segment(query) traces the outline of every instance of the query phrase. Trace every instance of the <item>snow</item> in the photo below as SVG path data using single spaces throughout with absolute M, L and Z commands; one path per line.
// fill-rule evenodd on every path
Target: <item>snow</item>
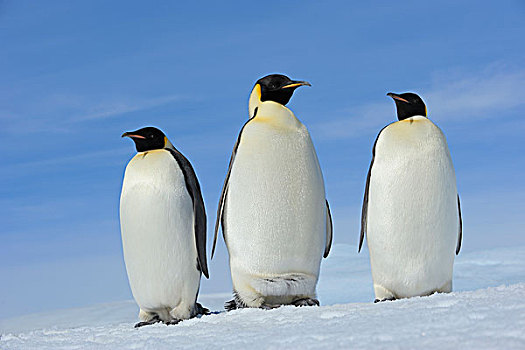
M 318 291 L 322 307 L 283 307 L 273 310 L 245 309 L 226 313 L 222 311 L 222 303 L 230 298 L 230 293 L 199 296 L 199 300 L 206 306 L 219 312 L 197 319 L 187 320 L 175 326 L 155 325 L 134 330 L 133 325 L 137 320 L 137 308 L 132 300 L 7 319 L 0 321 L 0 349 L 148 349 L 235 348 L 270 349 L 274 348 L 311 349 L 323 348 L 392 349 L 420 348 L 431 349 L 525 349 L 525 247 L 502 248 L 479 252 L 461 253 L 455 264 L 455 293 L 372 304 L 373 296 L 368 258 L 365 254 L 357 254 L 355 246 L 339 244 L 334 246 L 330 257 L 323 264 Z

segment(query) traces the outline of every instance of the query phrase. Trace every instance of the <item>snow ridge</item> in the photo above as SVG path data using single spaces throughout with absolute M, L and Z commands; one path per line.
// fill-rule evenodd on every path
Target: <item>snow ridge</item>
M 137 329 L 132 327 L 136 317 L 136 305 L 128 301 L 1 321 L 0 349 L 191 349 L 196 348 L 261 349 L 285 348 L 298 349 L 339 348 L 374 349 L 525 349 L 525 263 L 522 259 L 525 247 L 509 248 L 466 254 L 458 259 L 456 283 L 460 290 L 482 284 L 486 286 L 504 280 L 511 282 L 498 286 L 373 304 L 371 286 L 365 286 L 370 280 L 366 256 L 356 258 L 354 246 L 336 245 L 331 259 L 326 262 L 322 272 L 319 289 L 320 299 L 326 306 L 297 308 L 290 306 L 272 310 L 246 309 L 218 313 L 182 322 L 176 326 L 155 325 Z M 200 301 L 213 309 L 219 309 L 229 294 L 200 296 Z M 367 302 L 339 303 L 348 299 L 346 293 L 352 293 Z

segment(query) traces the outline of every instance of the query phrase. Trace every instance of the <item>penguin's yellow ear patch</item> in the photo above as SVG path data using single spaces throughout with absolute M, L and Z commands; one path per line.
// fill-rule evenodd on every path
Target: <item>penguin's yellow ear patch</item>
M 425 106 L 425 116 L 428 116 L 428 113 L 426 105 Z
M 168 140 L 166 136 L 164 136 L 164 146 L 165 148 L 168 142 Z
M 261 100 L 262 94 L 261 85 L 257 83 L 252 90 L 252 91 L 249 98 L 249 116 L 250 118 L 254 117 L 255 111 L 257 107 L 261 104 Z
M 261 101 L 262 93 L 261 89 L 261 85 L 260 84 L 256 84 L 253 90 L 253 92 L 258 100 L 259 101 Z

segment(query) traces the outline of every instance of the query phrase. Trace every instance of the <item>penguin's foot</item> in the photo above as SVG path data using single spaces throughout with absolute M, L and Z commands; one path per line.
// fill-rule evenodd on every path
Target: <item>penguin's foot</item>
M 210 310 L 209 309 L 204 307 L 199 303 L 195 303 L 195 310 L 196 316 L 199 315 L 208 315 L 210 314 Z
M 231 300 L 226 302 L 224 305 L 226 311 L 230 311 L 238 309 L 240 307 L 238 307 L 236 302 L 235 299 L 233 299 Z
M 383 285 L 375 284 L 374 282 L 374 288 L 375 298 L 374 302 L 376 303 L 382 301 L 389 301 L 397 299 L 396 297 L 396 293 L 393 291 L 382 286 Z
M 319 306 L 320 304 L 318 300 L 313 298 L 302 298 L 304 299 L 299 299 L 292 302 L 292 305 L 294 305 L 298 307 L 307 306 Z
M 172 320 L 165 322 L 164 322 L 167 326 L 171 325 L 175 325 L 181 322 L 183 320 L 179 319 L 172 319 Z
M 248 306 L 241 300 L 236 297 L 235 298 L 225 303 L 224 308 L 225 306 L 226 311 L 230 311 L 238 309 L 247 308 Z
M 230 311 L 249 307 L 241 298 L 237 292 L 234 292 L 234 299 L 231 300 L 225 303 L 224 308 L 225 306 L 226 311 Z
M 138 328 L 149 325 L 155 324 L 161 322 L 160 316 L 156 315 L 154 317 L 147 321 L 143 321 L 139 322 L 134 325 L 134 328 Z
M 390 297 L 392 298 L 376 299 L 375 298 L 374 303 L 376 303 L 388 301 L 393 301 L 397 299 L 394 297 Z
M 452 292 L 452 280 L 446 283 L 440 288 L 435 292 L 442 293 L 448 293 Z
M 238 309 L 247 308 L 249 307 L 241 301 L 242 302 L 239 302 L 234 299 L 231 300 L 225 303 L 225 307 L 226 311 L 230 311 Z M 267 310 L 278 308 L 282 305 L 278 304 L 266 304 L 266 303 L 259 306 L 260 309 Z

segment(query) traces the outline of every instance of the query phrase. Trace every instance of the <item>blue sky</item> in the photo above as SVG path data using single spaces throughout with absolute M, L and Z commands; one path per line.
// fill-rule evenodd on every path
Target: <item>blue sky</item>
M 255 80 L 274 71 L 311 82 L 313 87 L 299 89 L 288 105 L 309 128 L 321 161 L 335 224 L 335 243 L 357 243 L 362 192 L 376 133 L 395 118 L 394 104 L 385 93 L 415 91 L 427 102 L 430 117 L 446 133 L 454 162 L 464 215 L 464 252 L 525 243 L 523 215 L 525 208 L 524 162 L 525 56 L 525 3 L 517 1 L 462 1 L 404 1 L 350 2 L 346 1 L 182 2 L 139 2 L 119 1 L 59 2 L 0 1 L 0 137 L 2 149 L 0 200 L 1 206 L 0 317 L 131 298 L 121 254 L 118 205 L 123 169 L 134 152 L 132 142 L 120 138 L 122 132 L 153 124 L 164 130 L 174 145 L 190 159 L 201 182 L 210 225 L 208 240 L 211 244 L 215 210 L 233 144 L 247 116 L 247 98 Z M 210 265 L 211 280 L 203 280 L 201 292 L 211 293 L 231 290 L 224 242 L 220 239 L 218 253 Z

